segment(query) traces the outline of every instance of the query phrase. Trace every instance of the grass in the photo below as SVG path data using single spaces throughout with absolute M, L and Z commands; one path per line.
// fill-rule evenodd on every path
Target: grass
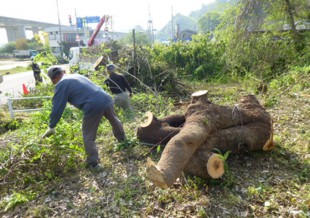
M 28 58 L 24 60 L 25 59 L 19 59 L 13 58 L 11 59 L 0 59 L 0 66 L 5 65 L 7 65 L 7 62 L 25 61 L 29 61 L 29 66 L 25 67 L 21 66 L 19 66 L 9 69 L 1 70 L 0 68 L 0 75 L 4 76 L 7 75 L 14 74 L 18 73 L 32 70 L 30 66 L 30 59 Z
M 26 67 L 17 66 L 17 67 L 10 69 L 4 70 L 0 70 L 0 75 L 5 76 L 5 75 L 9 75 L 23 72 L 28 71 L 32 70 L 30 69 L 32 68 Z
M 125 116 L 121 111 L 117 111 L 126 131 L 128 141 L 124 144 L 118 144 L 113 137 L 109 124 L 105 121 L 100 126 L 97 142 L 104 172 L 92 172 L 83 167 L 84 153 L 78 149 L 82 146 L 79 115 L 70 110 L 64 115 L 77 122 L 70 124 L 60 123 L 57 129 L 59 136 L 48 139 L 39 144 L 36 140 L 45 130 L 49 111 L 37 115 L 23 128 L 0 136 L 0 158 L 7 150 L 11 161 L 17 165 L 19 178 L 29 174 L 29 178 L 11 182 L 10 187 L 0 179 L 1 192 L 0 215 L 8 217 L 152 217 L 309 217 L 310 201 L 309 168 L 310 134 L 309 130 L 310 122 L 310 90 L 306 87 L 301 90 L 294 89 L 294 80 L 285 93 L 281 91 L 280 86 L 271 87 L 265 95 L 256 95 L 274 119 L 274 139 L 276 149 L 266 152 L 254 152 L 241 155 L 229 154 L 227 160 L 228 170 L 221 179 L 208 181 L 200 178 L 188 176 L 183 177 L 170 188 L 165 190 L 154 187 L 145 177 L 146 158 L 150 157 L 157 162 L 162 150 L 151 150 L 151 147 L 141 145 L 135 137 L 136 129 L 143 117 L 145 109 L 155 111 L 165 111 L 162 115 L 173 113 L 177 109 L 170 106 L 162 107 L 167 99 L 159 100 L 155 108 L 150 105 L 145 105 L 143 98 L 150 99 L 150 96 L 138 95 L 133 101 L 136 111 L 134 119 Z M 250 87 L 245 83 L 238 84 L 196 84 L 192 91 L 208 88 L 211 101 L 217 104 L 233 106 L 240 96 L 255 92 L 255 86 Z M 35 161 L 24 162 L 33 150 L 45 148 Z M 19 156 L 14 154 L 14 149 L 24 142 L 24 149 Z M 307 74 L 298 84 L 307 83 L 310 78 Z M 11 173 L 15 172 L 12 165 Z M 189 101 L 189 95 L 184 97 Z M 143 107 L 139 107 L 140 100 Z

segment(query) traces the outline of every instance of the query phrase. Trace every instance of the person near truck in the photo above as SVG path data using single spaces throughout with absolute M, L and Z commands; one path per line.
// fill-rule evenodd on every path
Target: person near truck
M 35 84 L 37 85 L 43 81 L 41 76 L 40 73 L 41 75 L 41 70 L 39 66 L 34 60 L 35 59 L 31 58 L 32 62 L 31 66 L 34 76 L 35 80 Z
M 118 107 L 123 108 L 123 110 L 127 110 L 127 109 L 131 110 L 130 99 L 132 95 L 132 90 L 128 82 L 124 76 L 120 74 L 116 73 L 116 68 L 114 64 L 108 64 L 106 67 L 107 72 L 109 76 L 108 79 L 106 79 L 104 83 L 110 88 L 110 90 L 114 96 L 114 104 Z
M 97 147 L 95 143 L 96 136 L 99 124 L 103 116 L 110 122 L 114 137 L 120 142 L 125 140 L 126 138 L 122 123 L 115 114 L 112 97 L 100 87 L 96 85 L 87 78 L 78 74 L 65 74 L 65 71 L 59 67 L 53 67 L 48 70 L 48 75 L 55 87 L 55 92 L 53 98 L 53 107 L 50 116 L 49 127 L 42 137 L 44 138 L 56 133 L 55 128 L 61 117 L 68 102 L 79 109 L 83 111 L 82 133 L 85 150 L 87 156 L 86 163 L 88 167 L 93 168 L 100 167 L 99 163 L 100 161 Z

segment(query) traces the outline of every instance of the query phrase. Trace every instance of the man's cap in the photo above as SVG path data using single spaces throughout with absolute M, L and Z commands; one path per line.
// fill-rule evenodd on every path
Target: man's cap
M 48 77 L 51 79 L 53 79 L 62 72 L 63 72 L 63 69 L 60 67 L 53 67 L 49 69 L 48 72 Z
M 108 64 L 106 68 L 109 72 L 110 71 L 114 72 L 116 68 L 114 64 Z

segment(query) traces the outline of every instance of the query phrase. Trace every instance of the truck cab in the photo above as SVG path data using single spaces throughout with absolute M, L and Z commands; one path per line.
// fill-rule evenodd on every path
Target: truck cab
M 80 53 L 82 53 L 82 48 L 80 47 L 71 47 L 69 51 L 69 65 L 71 66 L 76 65 L 78 64 L 80 60 L 79 55 L 80 57 Z
M 94 71 L 94 67 L 93 67 L 96 60 L 93 61 L 90 57 L 90 59 L 82 55 L 82 49 L 86 47 L 71 47 L 69 51 L 69 63 L 70 71 L 72 70 L 70 69 L 75 69 L 71 71 L 75 72 L 74 73 L 78 72 L 80 70 Z

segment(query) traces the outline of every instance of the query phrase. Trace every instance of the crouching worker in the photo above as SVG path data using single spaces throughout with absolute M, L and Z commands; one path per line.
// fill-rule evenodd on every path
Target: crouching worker
M 112 97 L 100 87 L 96 85 L 87 78 L 81 75 L 75 74 L 65 74 L 65 71 L 59 67 L 54 67 L 48 70 L 48 75 L 52 82 L 55 86 L 55 90 L 53 98 L 53 105 L 50 117 L 49 128 L 42 137 L 44 138 L 56 133 L 55 130 L 56 125 L 59 121 L 68 102 L 83 111 L 83 115 L 82 130 L 84 145 L 87 156 L 86 162 L 88 167 L 96 168 L 100 161 L 97 147 L 95 143 L 96 136 L 100 121 L 103 116 L 109 121 L 112 127 L 113 134 L 118 141 L 122 141 L 126 139 L 122 123 L 115 115 Z

